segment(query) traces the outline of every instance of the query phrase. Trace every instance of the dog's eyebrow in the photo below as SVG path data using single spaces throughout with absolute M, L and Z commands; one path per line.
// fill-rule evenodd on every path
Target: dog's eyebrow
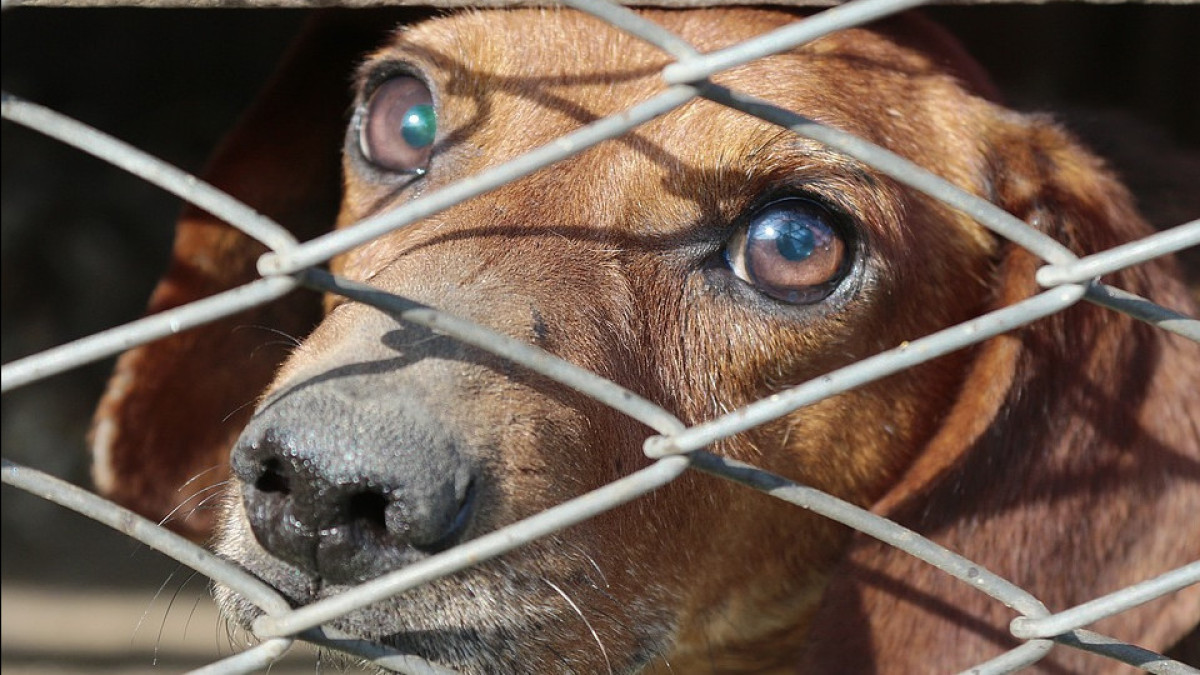
M 432 85 L 427 74 L 427 69 L 421 66 L 417 61 L 397 58 L 393 54 L 375 57 L 370 57 L 357 67 L 354 77 L 354 89 L 359 93 L 371 90 L 384 79 L 397 76 L 411 76 L 423 80 L 432 90 Z
M 884 189 L 886 182 L 880 174 L 858 160 L 840 153 L 810 139 L 799 137 L 787 130 L 779 132 L 744 153 L 744 165 L 746 184 L 757 189 L 772 186 L 779 188 L 793 187 L 810 190 L 828 198 L 850 211 L 857 211 L 847 198 L 853 195 L 864 193 L 880 194 L 890 192 Z

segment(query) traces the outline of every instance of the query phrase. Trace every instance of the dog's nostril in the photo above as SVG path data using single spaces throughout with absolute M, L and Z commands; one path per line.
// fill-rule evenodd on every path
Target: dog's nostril
M 275 458 L 270 458 L 263 463 L 259 474 L 254 484 L 255 488 L 264 493 L 277 493 L 288 494 L 290 490 L 290 483 L 279 459 Z
M 376 492 L 366 491 L 357 493 L 351 496 L 347 502 L 347 513 L 349 522 L 367 525 L 382 531 L 387 531 L 387 518 L 386 513 L 388 506 L 387 498 Z

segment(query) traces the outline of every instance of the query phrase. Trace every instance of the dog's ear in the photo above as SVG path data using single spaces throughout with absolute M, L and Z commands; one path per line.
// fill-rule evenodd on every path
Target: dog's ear
M 1200 418 L 1200 359 L 1195 346 L 1111 311 L 1084 303 L 975 347 L 971 365 L 955 403 L 926 449 L 874 509 L 1005 577 L 1038 597 L 1052 611 L 1059 611 L 1200 558 L 1200 489 L 1200 457 L 1194 421 Z M 1007 631 L 1015 612 L 924 563 L 862 535 L 855 535 L 849 554 L 832 579 L 813 623 L 802 672 L 952 672 L 975 665 L 1019 644 Z M 1148 235 L 1125 188 L 1063 132 L 1045 120 L 1005 117 L 984 135 L 991 150 L 985 169 L 992 200 L 1083 256 Z M 1095 629 L 1152 649 L 1165 649 L 1200 620 L 1200 589 L 1193 588 L 1098 623 Z M 1104 281 L 1173 308 L 1191 312 L 1190 302 L 1169 261 L 1157 261 L 1106 277 Z M 1009 305 L 1040 291 L 1033 278 L 1041 261 L 1014 244 L 1002 243 L 995 264 L 993 308 Z M 1043 660 L 1040 672 L 1110 672 L 1116 662 L 1062 647 Z
M 274 302 L 129 351 L 120 358 L 96 414 L 92 433 L 93 475 L 98 489 L 118 502 L 196 538 L 204 537 L 215 521 L 211 505 L 228 473 L 228 452 L 291 343 L 303 337 L 319 318 L 320 304 L 317 296 L 300 291 Z M 262 94 L 223 142 L 205 172 L 204 179 L 290 229 L 302 241 L 333 227 L 340 193 L 340 148 L 351 98 L 351 77 L 357 61 L 403 18 L 393 13 L 325 12 L 312 17 Z M 261 245 L 206 212 L 188 206 L 179 218 L 171 264 L 150 299 L 149 313 L 162 311 L 255 280 L 257 258 L 266 251 Z

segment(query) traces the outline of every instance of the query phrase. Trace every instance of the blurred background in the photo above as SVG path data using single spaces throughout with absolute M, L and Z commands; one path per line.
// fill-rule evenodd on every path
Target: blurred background
M 1015 108 L 1052 111 L 1114 163 L 1161 227 L 1200 217 L 1200 6 L 1053 4 L 1041 6 L 934 7 L 928 13 L 951 28 L 994 76 Z M 277 58 L 308 14 L 304 10 L 63 9 L 19 8 L 5 11 L 0 19 L 3 90 L 78 118 L 189 171 L 200 171 L 207 155 L 269 75 Z M 2 494 L 2 667 L 5 673 L 177 672 L 204 665 L 231 650 L 226 629 L 207 600 L 207 581 L 141 545 L 71 513 L 5 485 Z M 1 146 L 2 360 L 7 362 L 138 317 L 168 254 L 178 200 L 102 162 L 4 121 Z M 109 360 L 9 392 L 2 400 L 4 457 L 88 486 L 85 437 L 91 412 L 113 363 Z M 300 653 L 272 673 L 321 671 L 312 653 Z M 1200 251 L 1184 254 L 1192 275 L 1200 268 Z

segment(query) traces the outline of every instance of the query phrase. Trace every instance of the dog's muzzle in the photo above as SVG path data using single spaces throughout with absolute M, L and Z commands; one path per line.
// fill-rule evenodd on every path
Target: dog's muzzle
M 413 399 L 371 391 L 371 375 L 325 376 L 292 386 L 261 409 L 244 431 L 232 454 L 232 465 L 250 527 L 261 546 L 272 555 L 328 583 L 354 583 L 369 579 L 458 543 L 470 525 L 475 499 L 475 473 L 459 442 Z

